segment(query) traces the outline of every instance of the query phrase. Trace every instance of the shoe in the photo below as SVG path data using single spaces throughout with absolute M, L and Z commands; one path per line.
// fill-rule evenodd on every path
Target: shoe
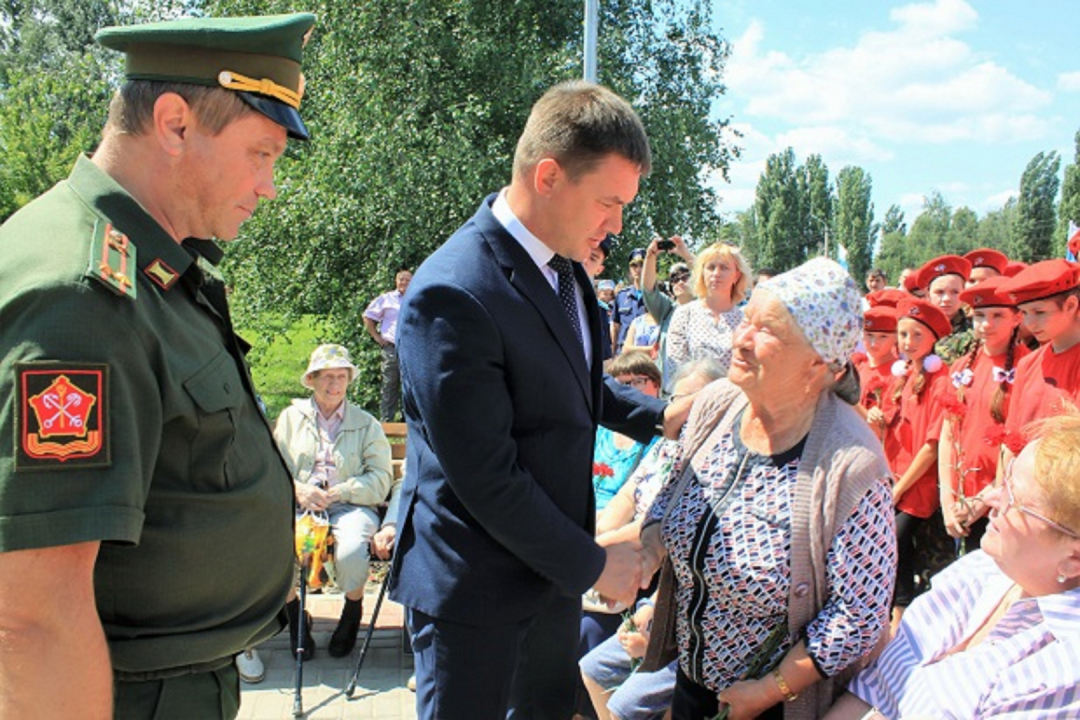
M 407 689 L 413 692 L 416 692 L 416 675 L 412 674 L 408 680 L 406 684 Z
M 255 684 L 261 682 L 265 676 L 265 667 L 256 649 L 250 648 L 235 657 L 235 661 L 240 679 L 245 683 L 250 684 Z
M 349 655 L 355 647 L 358 633 L 363 613 L 363 605 L 362 600 L 351 600 L 346 598 L 339 621 L 331 637 L 327 650 L 332 657 L 343 657 Z
M 285 605 L 289 623 L 290 643 L 290 652 L 295 660 L 297 656 L 299 615 L 299 600 L 295 599 Z M 315 656 L 316 645 L 311 632 L 313 620 L 310 613 L 305 612 L 305 631 L 303 644 L 304 660 L 312 660 Z

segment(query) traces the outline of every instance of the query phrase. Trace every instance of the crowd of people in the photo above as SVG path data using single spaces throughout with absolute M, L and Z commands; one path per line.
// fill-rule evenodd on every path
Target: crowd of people
M 230 315 L 215 239 L 230 241 L 261 200 L 274 198 L 273 167 L 290 138 L 303 141 L 301 53 L 316 18 L 297 14 L 263 18 L 195 19 L 103 29 L 97 40 L 127 56 L 125 83 L 115 97 L 98 150 L 78 160 L 70 177 L 0 226 L 0 433 L 10 445 L 0 456 L 0 573 L 19 580 L 0 584 L 0 717 L 235 718 L 256 645 L 288 626 L 295 654 L 315 655 L 294 588 L 322 576 L 298 576 L 294 526 L 318 521 L 334 543 L 332 577 L 345 597 L 327 652 L 341 658 L 355 646 L 370 556 L 392 560 L 388 592 L 403 605 L 414 651 L 417 716 L 426 720 L 518 718 L 751 718 L 1078 717 L 1080 706 L 1080 265 L 1059 259 L 1024 266 L 987 247 L 906 270 L 894 289 L 878 269 L 867 274 L 865 296 L 842 266 L 820 257 L 781 273 L 752 268 L 739 249 L 719 242 L 693 252 L 679 235 L 631 251 L 626 285 L 599 278 L 652 156 L 644 125 L 629 103 L 601 85 L 573 80 L 548 89 L 531 110 L 516 148 L 510 180 L 413 273 L 403 270 L 363 314 L 364 327 L 383 352 L 382 420 L 403 414 L 408 428 L 405 477 L 395 479 L 383 426 L 346 396 L 358 372 L 346 347 L 330 343 L 313 348 L 299 383 L 308 390 L 274 420 L 265 417 Z M 661 254 L 673 259 L 659 284 Z

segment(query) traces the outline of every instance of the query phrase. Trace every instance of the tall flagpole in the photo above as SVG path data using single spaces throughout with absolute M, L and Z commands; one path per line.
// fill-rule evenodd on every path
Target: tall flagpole
M 597 41 L 598 7 L 599 0 L 585 0 L 584 62 L 584 80 L 591 82 L 597 82 Z

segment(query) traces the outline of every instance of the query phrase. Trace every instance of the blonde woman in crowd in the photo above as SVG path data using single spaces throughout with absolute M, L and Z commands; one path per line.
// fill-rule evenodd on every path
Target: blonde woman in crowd
M 733 334 L 744 316 L 739 304 L 746 296 L 752 273 L 748 263 L 737 248 L 723 243 L 716 243 L 700 253 L 695 261 L 692 279 L 695 294 L 698 299 L 676 308 L 668 329 L 665 364 L 667 378 L 673 377 L 679 365 L 696 359 L 713 358 L 726 369 L 731 360 Z

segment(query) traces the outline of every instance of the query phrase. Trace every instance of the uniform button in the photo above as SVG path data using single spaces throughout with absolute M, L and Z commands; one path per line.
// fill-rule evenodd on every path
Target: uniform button
M 809 587 L 807 583 L 801 583 L 796 586 L 794 591 L 794 595 L 799 598 L 802 598 L 806 596 L 809 590 Z
M 231 387 L 230 383 L 226 382 L 225 384 L 224 382 L 223 388 L 226 393 L 230 393 L 231 391 Z

